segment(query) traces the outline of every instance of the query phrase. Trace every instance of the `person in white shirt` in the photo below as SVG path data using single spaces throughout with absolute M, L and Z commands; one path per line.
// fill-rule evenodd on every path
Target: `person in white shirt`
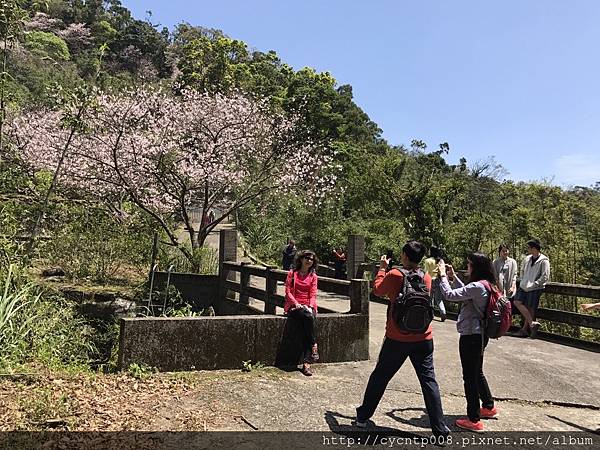
M 498 288 L 504 295 L 508 299 L 512 299 L 516 293 L 517 289 L 516 285 L 517 277 L 517 264 L 516 260 L 508 256 L 509 254 L 509 247 L 505 244 L 500 244 L 498 251 L 500 256 L 493 261 L 493 266 L 494 272 L 498 281 Z

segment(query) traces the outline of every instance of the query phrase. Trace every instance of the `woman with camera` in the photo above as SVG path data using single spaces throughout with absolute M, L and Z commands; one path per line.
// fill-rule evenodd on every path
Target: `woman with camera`
M 438 271 L 441 281 L 440 285 L 444 298 L 448 301 L 461 303 L 461 307 L 457 322 L 457 329 L 460 335 L 459 344 L 459 351 L 462 368 L 465 394 L 467 402 L 467 418 L 457 419 L 455 423 L 458 427 L 476 432 L 483 432 L 484 428 L 480 419 L 497 417 L 497 412 L 483 369 L 484 350 L 488 342 L 482 323 L 487 308 L 489 296 L 489 289 L 496 289 L 496 281 L 492 264 L 489 258 L 481 253 L 473 253 L 467 257 L 467 275 L 469 282 L 466 286 L 455 273 L 451 265 L 446 265 L 442 259 L 438 264 Z
M 302 250 L 296 254 L 294 267 L 289 271 L 285 285 L 286 296 L 284 307 L 284 311 L 290 319 L 298 321 L 299 327 L 302 331 L 303 365 L 301 371 L 305 376 L 312 376 L 313 374 L 310 364 L 319 360 L 315 331 L 315 320 L 317 313 L 317 303 L 316 299 L 318 278 L 316 272 L 318 262 L 315 253 L 309 250 Z

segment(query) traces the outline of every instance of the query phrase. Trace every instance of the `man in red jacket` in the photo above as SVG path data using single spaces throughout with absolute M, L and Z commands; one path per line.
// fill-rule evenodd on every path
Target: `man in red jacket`
M 406 360 L 410 359 L 420 383 L 433 434 L 437 437 L 444 437 L 449 434 L 449 430 L 444 421 L 439 387 L 436 381 L 433 363 L 433 341 L 431 324 L 423 334 L 417 334 L 406 332 L 400 329 L 393 318 L 393 312 L 394 302 L 403 288 L 404 276 L 402 272 L 396 269 L 386 272 L 389 262 L 386 257 L 382 255 L 380 268 L 375 279 L 373 293 L 378 296 L 387 297 L 390 301 L 387 317 L 385 339 L 380 352 L 377 364 L 369 379 L 362 405 L 358 407 L 355 425 L 361 428 L 366 428 L 368 420 L 372 417 L 384 393 L 389 382 Z M 420 270 L 418 266 L 426 252 L 425 247 L 418 241 L 408 241 L 402 249 L 401 261 L 405 270 L 412 271 Z M 424 280 L 428 288 L 431 289 L 431 277 L 426 273 Z

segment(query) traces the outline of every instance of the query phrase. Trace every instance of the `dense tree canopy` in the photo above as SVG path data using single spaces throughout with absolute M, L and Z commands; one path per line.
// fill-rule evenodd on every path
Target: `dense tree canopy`
M 169 102 L 186 101 L 187 91 L 210 98 L 229 97 L 243 92 L 244 99 L 266 107 L 269 117 L 279 117 L 278 126 L 290 120 L 295 125 L 286 130 L 288 142 L 331 149 L 332 166 L 340 167 L 335 196 L 325 196 L 330 182 L 314 183 L 309 197 L 319 198 L 321 202 L 303 202 L 284 189 L 248 198 L 239 214 L 240 226 L 257 253 L 268 259 L 277 259 L 277 247 L 289 236 L 294 236 L 306 247 L 313 247 L 326 259 L 332 246 L 343 244 L 348 233 L 366 234 L 368 255 L 373 258 L 388 247 L 399 250 L 404 239 L 413 238 L 442 246 L 459 267 L 468 251 L 482 250 L 492 254 L 500 242 L 510 243 L 517 255 L 523 252 L 523 243 L 532 236 L 539 237 L 556 267 L 555 280 L 599 283 L 600 185 L 565 190 L 547 183 L 515 183 L 502 178 L 502 168 L 494 161 L 475 162 L 463 160 L 457 165 L 449 165 L 444 158 L 449 152 L 461 153 L 444 142 L 433 150 L 417 138 L 406 145 L 390 146 L 381 136 L 381 130 L 354 101 L 351 85 L 339 86 L 332 74 L 316 72 L 313 68 L 292 68 L 273 51 L 260 51 L 219 31 L 182 22 L 171 31 L 153 24 L 151 14 L 144 20 L 134 18 L 119 0 L 50 0 L 42 3 L 29 0 L 5 0 L 0 15 L 0 31 L 6 43 L 0 50 L 4 66 L 2 78 L 2 128 L 5 113 L 51 121 L 66 106 L 60 99 L 77 90 L 94 86 L 121 100 L 139 88 L 156 89 L 161 86 Z M 18 190 L 41 193 L 48 186 L 49 175 L 27 173 L 7 155 L 13 151 L 0 131 L 3 142 L 2 191 Z M 302 168 L 282 164 L 279 170 L 294 173 L 287 183 L 301 185 Z M 201 140 L 200 121 L 185 123 L 189 135 Z M 57 192 L 68 196 L 82 194 L 63 182 Z M 95 126 L 86 122 L 77 134 L 94 136 Z M 164 202 L 172 214 L 181 216 L 181 205 Z M 72 124 L 48 130 L 48 135 L 66 133 Z M 98 132 L 94 137 L 99 145 L 110 140 Z M 95 100 L 90 103 L 90 113 L 102 105 Z M 29 181 L 15 183 L 15 173 Z M 170 179 L 163 165 L 164 183 Z M 135 190 L 126 190 L 128 197 L 135 197 Z M 313 152 L 298 153 L 313 158 Z

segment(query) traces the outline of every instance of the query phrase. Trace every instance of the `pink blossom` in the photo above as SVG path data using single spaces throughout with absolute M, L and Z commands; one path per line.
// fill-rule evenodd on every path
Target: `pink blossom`
M 40 110 L 25 113 L 9 122 L 8 133 L 17 146 L 23 159 L 35 170 L 55 170 L 70 134 L 72 136 L 59 178 L 62 184 L 107 201 L 126 195 L 165 227 L 169 215 L 176 211 L 182 212 L 194 242 L 193 224 L 186 218 L 189 206 L 199 206 L 206 212 L 217 204 L 226 204 L 232 210 L 255 198 L 274 192 L 285 194 L 296 192 L 300 197 L 312 203 L 317 203 L 335 191 L 336 173 L 339 169 L 329 149 L 315 142 L 295 142 L 296 130 L 300 125 L 299 116 L 289 117 L 270 111 L 268 102 L 251 99 L 239 93 L 213 95 L 185 90 L 178 98 L 162 90 L 136 89 L 117 95 L 101 93 L 82 116 L 83 128 L 75 130 L 62 125 L 64 111 Z M 209 230 L 201 229 L 200 242 Z

